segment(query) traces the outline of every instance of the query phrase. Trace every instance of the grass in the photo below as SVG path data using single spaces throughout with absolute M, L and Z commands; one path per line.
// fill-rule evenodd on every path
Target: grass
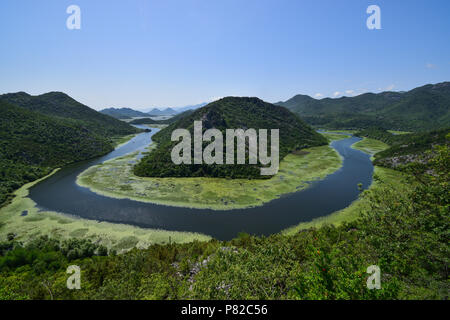
M 281 161 L 279 172 L 272 179 L 262 180 L 211 178 L 152 178 L 138 177 L 133 174 L 132 168 L 136 160 L 137 153 L 126 155 L 89 168 L 78 176 L 77 183 L 101 195 L 122 199 L 126 198 L 139 201 L 167 205 L 194 208 L 207 208 L 215 210 L 245 208 L 260 206 L 283 195 L 301 190 L 308 186 L 308 182 L 321 179 L 337 170 L 341 165 L 341 159 L 336 151 L 327 145 L 303 150 L 300 154 L 289 154 Z
M 350 136 L 350 134 L 347 135 L 345 134 L 334 133 L 337 131 L 333 131 L 333 132 L 320 133 L 327 138 L 330 142 L 334 140 L 340 140 L 351 137 Z
M 176 232 L 161 230 L 149 229 L 145 229 L 132 226 L 77 218 L 50 211 L 39 211 L 34 201 L 28 198 L 28 190 L 32 186 L 47 177 L 43 178 L 27 184 L 23 186 L 15 192 L 15 197 L 10 204 L 0 209 L 0 241 L 4 241 L 9 233 L 14 233 L 19 241 L 26 243 L 42 235 L 47 235 L 53 238 L 64 240 L 75 237 L 86 239 L 90 239 L 94 242 L 102 244 L 109 248 L 115 249 L 119 252 L 126 251 L 134 247 L 145 248 L 152 244 L 174 242 L 182 243 L 191 242 L 195 240 L 204 241 L 211 239 L 211 237 L 201 234 L 186 232 Z M 22 216 L 21 214 L 26 210 L 28 215 Z
M 356 143 L 351 146 L 355 149 L 357 149 L 369 154 L 372 156 L 376 153 L 382 151 L 386 150 L 390 146 L 385 143 L 378 140 L 373 139 L 369 138 L 363 138 L 362 140 Z
M 409 134 L 413 132 L 403 131 L 387 130 L 389 132 L 393 134 L 398 135 Z

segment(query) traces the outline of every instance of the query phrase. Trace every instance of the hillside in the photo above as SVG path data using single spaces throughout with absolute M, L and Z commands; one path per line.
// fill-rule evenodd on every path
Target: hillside
M 437 84 L 424 86 L 405 92 L 383 92 L 378 94 L 368 93 L 353 97 L 343 97 L 335 99 L 327 98 L 317 100 L 305 95 L 298 95 L 284 102 L 276 104 L 287 108 L 300 116 L 312 126 L 338 129 L 367 128 L 376 126 L 385 129 L 412 131 L 422 131 L 445 128 L 450 126 L 450 81 Z
M 80 103 L 63 93 L 59 92 L 52 92 L 36 96 L 32 96 L 24 92 L 19 92 L 0 95 L 0 100 L 43 114 L 78 121 L 78 124 L 90 131 L 105 137 L 109 137 L 117 135 L 124 135 L 139 132 L 137 129 L 122 121 L 113 118 L 107 115 L 98 112 Z
M 129 119 L 135 117 L 147 117 L 150 115 L 149 114 L 131 109 L 132 108 L 108 108 L 101 110 L 98 112 L 108 115 L 117 119 Z
M 209 104 L 187 116 L 183 117 L 166 128 L 156 134 L 151 138 L 158 143 L 157 148 L 139 162 L 134 169 L 135 174 L 140 176 L 175 177 L 220 177 L 243 178 L 263 178 L 257 165 L 184 165 L 174 165 L 171 160 L 171 150 L 179 142 L 171 142 L 172 131 L 178 128 L 188 129 L 193 135 L 193 125 L 195 120 L 203 120 L 203 130 L 210 128 L 217 128 L 225 135 L 225 129 L 253 128 L 258 129 L 280 129 L 280 160 L 290 152 L 307 147 L 322 145 L 327 143 L 326 139 L 317 133 L 296 116 L 284 108 L 280 108 L 256 98 L 227 97 Z
M 7 198 L 9 193 L 26 183 L 46 175 L 54 168 L 70 163 L 95 157 L 107 153 L 113 149 L 110 139 L 99 135 L 88 130 L 78 121 L 49 116 L 7 103 L 0 100 L 0 206 Z
M 377 165 L 393 168 L 400 167 L 414 162 L 416 163 L 420 163 L 424 170 L 426 170 L 428 163 L 428 161 L 431 156 L 430 152 L 433 151 L 433 147 L 437 145 L 450 145 L 450 129 L 445 129 L 441 130 L 433 131 L 430 132 L 395 136 L 389 140 L 392 147 L 376 154 L 375 157 L 374 164 Z

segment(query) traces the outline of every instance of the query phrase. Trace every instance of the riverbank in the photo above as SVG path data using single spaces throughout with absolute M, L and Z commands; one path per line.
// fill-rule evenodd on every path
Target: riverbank
M 371 195 L 382 195 L 386 188 L 393 190 L 402 194 L 411 188 L 404 173 L 390 169 L 376 166 L 374 168 L 374 180 L 370 188 L 361 193 L 358 199 L 354 201 L 351 205 L 341 210 L 335 212 L 327 216 L 318 218 L 289 228 L 281 232 L 283 235 L 292 235 L 302 230 L 313 228 L 319 228 L 323 226 L 332 224 L 338 226 L 345 222 L 350 222 L 356 220 L 364 212 L 368 212 L 373 204 L 370 200 Z
M 402 194 L 411 188 L 404 173 L 390 169 L 376 166 L 374 168 L 374 180 L 369 188 L 360 194 L 359 198 L 353 202 L 350 206 L 326 216 L 315 219 L 309 222 L 302 223 L 291 227 L 281 232 L 282 234 L 291 235 L 303 230 L 311 228 L 318 228 L 327 224 L 332 224 L 336 226 L 340 225 L 345 222 L 350 222 L 357 219 L 362 213 L 370 210 L 371 204 L 370 199 L 370 195 L 383 193 L 384 188 L 390 188 Z M 390 147 L 388 145 L 375 139 L 364 138 L 351 146 L 356 149 L 371 155 L 371 156 Z
M 281 196 L 307 188 L 310 182 L 321 179 L 334 172 L 341 167 L 342 160 L 337 152 L 329 146 L 322 146 L 303 150 L 298 154 L 289 154 L 281 161 L 279 172 L 272 179 L 261 180 L 210 178 L 145 178 L 135 176 L 132 171 L 138 153 L 134 153 L 113 159 L 98 165 L 89 168 L 80 174 L 76 183 L 98 194 L 119 199 L 130 199 L 138 201 L 172 206 L 205 209 L 222 210 L 250 208 L 262 205 Z

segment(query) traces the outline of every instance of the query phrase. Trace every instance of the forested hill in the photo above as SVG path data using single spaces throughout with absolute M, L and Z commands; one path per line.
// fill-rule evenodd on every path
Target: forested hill
M 79 121 L 79 125 L 90 131 L 106 137 L 129 134 L 138 132 L 137 129 L 122 121 L 113 118 L 109 116 L 96 111 L 82 104 L 65 94 L 60 92 L 52 92 L 36 96 L 32 96 L 24 92 L 19 92 L 0 95 L 0 100 L 43 114 L 68 119 Z
M 107 153 L 113 149 L 110 139 L 91 132 L 77 121 L 49 116 L 7 103 L 0 100 L 0 206 L 7 198 L 9 193 L 26 183 L 46 175 L 54 168 L 73 162 L 87 159 Z
M 227 97 L 209 104 L 182 118 L 154 135 L 152 139 L 158 143 L 158 147 L 140 161 L 135 167 L 135 174 L 142 176 L 175 177 L 205 176 L 214 177 L 249 178 L 263 178 L 257 165 L 184 165 L 174 165 L 171 160 L 171 150 L 179 142 L 171 142 L 172 131 L 178 128 L 188 129 L 193 136 L 193 126 L 195 120 L 203 120 L 203 130 L 211 128 L 219 129 L 224 137 L 224 149 L 225 147 L 225 129 L 279 129 L 280 149 L 280 160 L 290 152 L 298 149 L 326 144 L 327 140 L 307 125 L 294 114 L 288 110 L 263 101 L 257 98 Z
M 277 105 L 283 106 L 302 117 L 306 122 L 314 126 L 336 129 L 367 128 L 376 126 L 385 129 L 412 131 L 424 131 L 450 127 L 450 81 L 441 83 L 425 85 L 406 92 L 383 92 L 378 94 L 368 93 L 353 97 L 343 97 L 335 99 L 327 98 L 317 100 L 305 95 L 298 95 L 284 102 L 277 103 Z

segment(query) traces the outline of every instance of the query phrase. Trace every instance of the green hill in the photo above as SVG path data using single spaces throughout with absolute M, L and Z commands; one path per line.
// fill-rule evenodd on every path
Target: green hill
M 150 115 L 149 114 L 131 109 L 132 108 L 108 108 L 100 111 L 100 113 L 102 113 L 108 115 L 117 119 L 129 119 L 135 117 L 147 117 Z
M 383 92 L 378 94 L 368 93 L 353 97 L 343 97 L 336 99 L 327 98 L 319 100 L 303 95 L 298 95 L 284 102 L 277 103 L 277 105 L 283 106 L 302 117 L 306 122 L 313 126 L 337 129 L 347 129 L 377 127 L 385 129 L 412 131 L 422 131 L 445 128 L 450 126 L 450 81 L 437 84 L 424 86 L 405 92 Z
M 0 205 L 5 201 L 10 193 L 22 185 L 48 174 L 52 169 L 66 164 L 91 158 L 102 155 L 113 150 L 112 144 L 110 139 L 87 130 L 80 121 L 49 116 L 7 103 L 0 100 Z
M 105 137 L 130 134 L 138 132 L 137 129 L 124 122 L 98 112 L 80 103 L 63 93 L 59 92 L 52 92 L 36 96 L 32 96 L 23 92 L 0 95 L 0 100 L 43 114 L 51 116 L 79 121 L 79 124 L 88 130 L 96 133 Z
M 285 108 L 281 108 L 256 98 L 227 97 L 209 104 L 180 119 L 166 128 L 154 135 L 152 139 L 158 143 L 158 147 L 145 157 L 134 167 L 135 174 L 142 176 L 171 177 L 186 177 L 190 176 L 201 177 L 261 178 L 260 171 L 257 165 L 184 165 L 174 165 L 171 160 L 171 150 L 179 142 L 171 142 L 172 131 L 178 128 L 188 129 L 193 135 L 193 125 L 195 120 L 203 120 L 203 129 L 215 128 L 220 130 L 225 137 L 225 129 L 253 128 L 258 129 L 279 129 L 280 139 L 280 160 L 290 152 L 307 147 L 322 145 L 327 143 L 326 139 L 317 133 L 296 116 Z

